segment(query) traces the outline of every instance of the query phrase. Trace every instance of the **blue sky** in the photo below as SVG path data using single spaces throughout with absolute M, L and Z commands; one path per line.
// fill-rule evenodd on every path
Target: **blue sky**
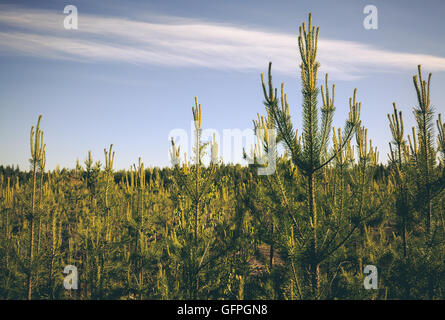
M 336 86 L 336 112 L 333 125 L 342 126 L 347 116 L 348 99 L 356 87 L 362 105 L 362 122 L 368 129 L 368 135 L 379 148 L 381 161 L 385 161 L 390 135 L 386 114 L 392 112 L 393 100 L 403 112 L 407 129 L 413 125 L 412 107 L 417 103 L 411 77 L 417 72 L 417 64 L 422 64 L 424 73 L 433 72 L 431 101 L 437 112 L 445 113 L 445 52 L 443 15 L 445 7 L 444 1 L 220 1 L 70 1 L 0 1 L 0 165 L 15 164 L 28 169 L 30 127 L 35 124 L 39 114 L 43 115 L 41 126 L 45 133 L 48 168 L 75 166 L 76 158 L 82 162 L 90 149 L 96 159 L 103 161 L 103 149 L 113 143 L 116 151 L 115 165 L 117 169 L 127 168 L 141 157 L 147 166 L 168 166 L 169 132 L 179 127 L 189 131 L 194 97 L 198 96 L 203 108 L 203 127 L 219 130 L 251 128 L 257 112 L 264 113 L 259 73 L 267 71 L 268 62 L 273 61 L 275 86 L 285 82 L 289 103 L 296 127 L 301 127 L 301 102 L 297 40 L 298 27 L 312 11 L 314 24 L 320 26 L 319 59 L 321 63 L 320 80 L 327 71 L 330 79 Z M 378 30 L 366 30 L 363 26 L 363 8 L 370 3 L 378 8 Z M 75 5 L 79 13 L 78 30 L 65 30 L 63 8 L 69 4 Z

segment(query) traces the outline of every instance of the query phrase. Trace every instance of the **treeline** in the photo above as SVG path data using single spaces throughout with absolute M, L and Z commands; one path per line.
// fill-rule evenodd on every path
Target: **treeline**
M 445 204 L 445 126 L 435 113 L 430 100 L 431 74 L 424 80 L 420 66 L 413 82 L 418 99 L 414 111 L 417 126 L 409 130 L 404 129 L 402 112 L 394 104 L 387 118 L 392 137 L 388 138 L 390 152 L 387 165 L 380 164 L 378 150 L 372 143 L 360 115 L 361 107 L 356 89 L 349 101 L 350 110 L 342 129 L 331 127 L 335 106 L 335 87 L 329 87 L 327 74 L 324 83 L 319 88 L 317 77 L 319 64 L 316 60 L 318 33 L 309 16 L 308 25 L 302 23 L 299 39 L 303 101 L 302 105 L 303 121 L 300 132 L 294 128 L 283 83 L 279 92 L 273 85 L 270 63 L 267 79 L 261 75 L 266 113 L 254 122 L 258 142 L 250 153 L 243 152 L 250 166 L 225 165 L 218 159 L 218 146 L 215 140 L 207 142 L 201 140 L 202 110 L 197 98 L 192 110 L 195 127 L 195 142 L 192 157 L 184 158 L 178 145 L 171 141 L 171 168 L 146 168 L 141 159 L 127 171 L 115 171 L 113 145 L 105 149 L 103 159 L 96 161 L 89 152 L 84 162 L 71 169 L 46 170 L 46 147 L 39 119 L 30 136 L 30 172 L 0 166 L 0 297 L 4 299 L 445 299 L 445 223 L 443 215 Z M 63 269 L 68 265 L 76 266 L 79 278 L 77 290 L 65 290 Z M 364 268 L 367 264 L 375 266 L 379 272 L 375 288 L 366 290 Z M 202 165 L 204 153 L 210 154 L 210 165 Z M 278 145 L 285 146 L 283 155 L 277 152 Z

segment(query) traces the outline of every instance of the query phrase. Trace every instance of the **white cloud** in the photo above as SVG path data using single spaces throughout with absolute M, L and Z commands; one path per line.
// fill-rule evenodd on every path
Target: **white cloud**
M 112 17 L 106 17 L 79 13 L 79 30 L 64 30 L 63 25 L 64 14 L 60 12 L 2 7 L 0 14 L 0 24 L 7 27 L 7 31 L 0 31 L 0 53 L 17 53 L 39 57 L 85 61 L 103 61 L 187 67 L 205 67 L 218 69 L 251 70 L 265 71 L 269 61 L 273 61 L 275 71 L 293 75 L 298 73 L 298 51 L 296 34 L 290 34 L 251 29 L 243 27 L 170 17 L 163 22 L 144 22 Z M 390 51 L 351 41 L 342 41 L 320 38 L 318 56 L 322 71 L 330 73 L 331 78 L 349 80 L 361 77 L 370 72 L 396 72 L 414 69 L 417 64 L 421 64 L 426 68 L 437 72 L 445 70 L 445 58 L 424 54 L 415 54 Z

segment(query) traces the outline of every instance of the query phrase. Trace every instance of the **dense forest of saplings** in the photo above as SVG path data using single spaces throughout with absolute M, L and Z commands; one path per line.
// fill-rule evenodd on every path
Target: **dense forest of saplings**
M 379 162 L 377 149 L 373 147 L 360 116 L 361 105 L 355 90 L 349 101 L 350 110 L 343 129 L 332 128 L 335 86 L 329 87 L 327 74 L 320 88 L 317 81 L 319 64 L 316 59 L 319 28 L 313 27 L 310 14 L 308 24 L 302 24 L 298 38 L 303 99 L 301 111 L 303 116 L 300 132 L 294 128 L 283 84 L 279 91 L 273 85 L 270 64 L 267 78 L 262 77 L 265 111 L 254 123 L 259 143 L 245 157 L 255 162 L 247 166 L 223 164 L 218 158 L 218 146 L 215 141 L 205 142 L 201 139 L 201 107 L 196 98 L 193 110 L 196 143 L 193 156 L 185 160 L 176 144 L 172 140 L 171 153 L 172 166 L 164 169 L 146 168 L 141 160 L 127 171 L 115 171 L 113 145 L 104 150 L 104 158 L 96 162 L 89 151 L 84 162 L 71 169 L 46 170 L 45 144 L 39 118 L 30 135 L 30 171 L 25 172 L 9 167 L 0 167 L 0 298 L 5 299 L 445 299 L 445 223 L 443 214 L 445 206 L 445 126 L 430 102 L 431 73 L 425 79 L 420 66 L 413 80 L 417 101 L 413 101 L 416 126 L 409 130 L 404 129 L 402 113 L 394 103 L 388 116 L 390 154 L 385 165 Z M 77 290 L 65 290 L 63 269 L 68 265 L 77 266 L 79 282 Z M 378 289 L 365 290 L 363 268 L 372 264 L 378 269 Z M 276 159 L 276 170 L 271 174 L 260 175 L 257 170 L 268 166 L 271 159 Z M 206 165 L 201 161 L 204 153 L 210 154 L 210 164 Z M 284 146 L 283 153 L 277 153 L 277 146 Z

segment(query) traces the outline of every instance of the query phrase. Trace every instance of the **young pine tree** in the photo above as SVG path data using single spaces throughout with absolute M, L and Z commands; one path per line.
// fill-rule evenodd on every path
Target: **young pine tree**
M 310 235 L 309 240 L 296 231 L 303 228 L 294 224 L 293 237 L 299 238 L 297 243 L 304 244 L 306 266 L 304 273 L 309 292 L 305 296 L 317 299 L 321 297 L 321 276 L 320 263 L 329 255 L 344 243 L 351 233 L 347 233 L 341 236 L 337 233 L 333 233 L 333 238 L 328 241 L 320 237 L 326 236 L 328 222 L 323 228 L 323 222 L 329 217 L 317 207 L 317 191 L 321 182 L 319 178 L 322 169 L 331 163 L 337 156 L 336 148 L 328 154 L 329 135 L 332 129 L 332 120 L 335 109 L 334 102 L 334 86 L 331 98 L 328 86 L 328 75 L 326 74 L 325 87 L 321 86 L 322 106 L 320 111 L 318 103 L 318 96 L 320 92 L 317 83 L 317 77 L 320 64 L 316 61 L 319 29 L 312 26 L 312 16 L 310 13 L 308 25 L 303 22 L 298 40 L 301 60 L 300 68 L 301 72 L 303 101 L 302 105 L 303 117 L 303 128 L 301 137 L 293 128 L 286 96 L 282 87 L 282 97 L 278 100 L 277 91 L 273 86 L 271 72 L 271 64 L 269 64 L 268 89 L 266 86 L 263 75 L 261 75 L 268 121 L 277 132 L 277 143 L 282 143 L 289 155 L 293 165 L 297 168 L 302 181 L 306 187 L 305 194 L 306 203 L 305 212 L 305 218 L 306 227 Z M 354 95 L 350 100 L 350 108 L 349 117 L 346 122 L 342 137 L 339 143 L 341 149 L 346 147 L 360 124 L 360 103 L 356 102 L 356 89 Z M 296 212 L 290 212 L 293 221 L 296 221 Z M 267 131 L 271 129 L 264 126 L 260 128 Z M 268 142 L 264 142 L 265 150 Z M 324 248 L 323 244 L 330 244 Z
M 42 116 L 40 115 L 38 119 L 37 125 L 34 131 L 34 125 L 31 129 L 30 137 L 31 157 L 30 161 L 32 170 L 32 186 L 31 207 L 31 211 L 28 216 L 29 224 L 29 232 L 28 275 L 28 296 L 27 294 L 28 300 L 32 299 L 33 280 L 34 264 L 34 224 L 37 214 L 36 208 L 37 192 L 37 172 L 39 167 L 41 166 L 45 147 L 43 143 L 43 131 L 40 130 L 40 123 Z

